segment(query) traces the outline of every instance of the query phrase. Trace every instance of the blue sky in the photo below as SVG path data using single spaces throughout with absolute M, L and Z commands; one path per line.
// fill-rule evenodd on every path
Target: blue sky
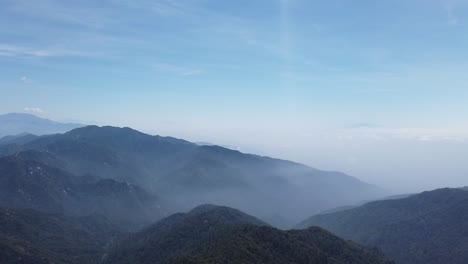
M 363 1 L 253 0 L 226 1 L 212 0 L 101 0 L 66 1 L 52 0 L 0 0 L 0 112 L 29 112 L 59 120 L 78 120 L 100 124 L 127 125 L 152 133 L 177 136 L 192 140 L 221 142 L 257 152 L 291 158 L 311 164 L 363 175 L 366 180 L 375 181 L 378 170 L 353 169 L 347 160 L 361 160 L 363 165 L 374 155 L 387 156 L 374 151 L 375 140 L 410 140 L 411 144 L 421 141 L 451 142 L 466 142 L 468 134 L 468 0 L 413 0 Z M 357 159 L 365 150 L 352 150 L 354 145 L 373 146 L 364 157 Z M 313 149 L 321 149 L 325 155 L 310 155 Z M 347 139 L 346 149 L 335 150 Z M 466 176 L 464 169 L 459 175 Z

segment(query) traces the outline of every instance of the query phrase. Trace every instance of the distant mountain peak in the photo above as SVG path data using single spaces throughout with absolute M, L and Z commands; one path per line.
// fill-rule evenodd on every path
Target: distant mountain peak
M 57 122 L 52 120 L 36 116 L 32 114 L 26 113 L 9 113 L 7 114 L 0 115 L 0 138 L 4 136 L 13 135 L 18 135 L 24 133 L 39 135 L 62 133 L 66 132 L 75 128 L 82 127 L 82 124 L 66 123 Z
M 175 138 L 156 135 L 150 135 L 139 131 L 129 127 L 104 126 L 90 125 L 77 128 L 67 132 L 65 135 L 73 136 L 78 137 L 98 139 L 100 138 L 111 139 L 109 138 L 120 139 L 136 139 L 157 140 L 161 140 L 165 141 L 169 143 L 178 143 L 189 144 L 195 146 L 196 144 L 190 142 L 182 139 Z
M 0 116 L 7 117 L 16 117 L 21 116 L 26 117 L 37 118 L 41 119 L 35 115 L 29 113 L 25 113 L 11 112 L 13 113 L 8 113 L 1 115 Z
M 144 133 L 128 127 L 107 126 L 89 125 L 88 126 L 84 126 L 67 132 L 68 134 L 79 133 L 91 132 L 95 131 L 106 132 L 112 132 L 129 133 L 133 133 L 144 134 Z

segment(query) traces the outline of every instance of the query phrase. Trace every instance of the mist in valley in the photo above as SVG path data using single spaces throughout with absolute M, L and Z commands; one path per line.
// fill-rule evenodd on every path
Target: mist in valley
M 468 0 L 392 1 L 225 0 L 93 0 L 71 1 L 49 0 L 0 0 L 0 264 L 264 264 L 323 264 L 466 264 L 468 257 L 468 188 L 468 149 L 468 51 Z

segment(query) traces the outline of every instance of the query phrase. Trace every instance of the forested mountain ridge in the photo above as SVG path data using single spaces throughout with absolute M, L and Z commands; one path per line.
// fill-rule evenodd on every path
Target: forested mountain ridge
M 122 234 L 118 228 L 102 217 L 96 216 L 91 216 L 79 218 L 73 217 L 67 217 L 55 214 L 49 214 L 30 209 L 10 209 L 0 208 L 0 263 L 9 264 L 80 264 L 84 263 L 95 264 L 100 263 L 101 259 L 111 242 Z
M 375 250 L 371 250 L 351 242 L 347 242 L 319 228 L 312 228 L 305 230 L 282 231 L 269 226 L 257 219 L 232 208 L 209 205 L 205 205 L 196 208 L 185 214 L 177 214 L 164 219 L 149 227 L 135 234 L 131 235 L 113 248 L 104 260 L 103 264 L 158 263 L 263 263 L 271 264 L 294 263 L 302 263 L 367 264 L 392 263 Z
M 376 246 L 398 263 L 407 264 L 440 264 L 447 263 L 460 264 L 465 263 L 468 258 L 468 192 L 464 190 L 445 188 L 421 193 L 401 199 L 371 202 L 359 207 L 334 213 L 313 216 L 300 224 L 299 227 L 305 228 L 309 226 L 320 226 L 344 238 L 353 240 L 368 246 Z
M 61 164 L 51 153 L 32 151 L 23 151 L 13 155 L 0 158 L 0 207 L 31 208 L 51 213 L 58 213 L 77 216 L 84 216 L 97 213 L 104 215 L 117 224 L 133 228 L 160 218 L 164 216 L 159 198 L 139 187 L 134 185 L 109 179 L 99 179 L 91 175 L 77 176 L 59 168 Z M 53 163 L 56 167 L 48 165 Z
M 325 209 L 363 200 L 377 198 L 386 194 L 383 190 L 342 173 L 323 171 L 293 162 L 243 153 L 217 146 L 201 146 L 187 141 L 169 137 L 151 136 L 129 128 L 88 126 L 60 134 L 42 136 L 30 141 L 13 143 L 0 146 L 0 154 L 10 155 L 27 150 L 33 150 L 55 156 L 55 161 L 48 161 L 47 165 L 59 168 L 76 176 L 91 175 L 99 179 L 110 179 L 120 182 L 126 182 L 143 188 L 149 192 L 165 199 L 174 212 L 191 208 L 199 204 L 216 202 L 244 210 L 276 225 L 286 227 L 306 216 Z M 296 204 L 293 209 L 290 204 Z

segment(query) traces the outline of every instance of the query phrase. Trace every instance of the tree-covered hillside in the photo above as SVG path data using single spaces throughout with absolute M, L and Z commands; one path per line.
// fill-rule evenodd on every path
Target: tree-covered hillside
M 405 264 L 465 264 L 468 259 L 468 192 L 460 189 L 440 189 L 429 192 L 425 192 L 402 199 L 371 202 L 359 207 L 334 213 L 313 216 L 299 225 L 299 227 L 320 226 L 344 238 L 353 240 L 365 245 L 377 247 L 398 263 Z
M 285 263 L 348 264 L 391 264 L 380 252 L 341 239 L 330 233 L 319 228 L 312 228 L 305 230 L 282 231 L 269 226 L 258 220 L 237 210 L 225 207 L 206 205 L 198 207 L 186 214 L 177 214 L 162 220 L 154 225 L 136 234 L 132 235 L 113 248 L 105 260 L 103 264 L 126 264 L 137 263 L 141 264 L 178 263 L 256 263 L 281 264 Z

